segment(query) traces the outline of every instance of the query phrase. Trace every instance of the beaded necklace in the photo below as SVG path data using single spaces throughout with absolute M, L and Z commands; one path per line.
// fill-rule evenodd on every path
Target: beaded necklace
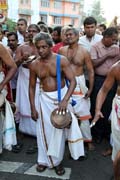
M 72 61 L 75 57 L 77 53 L 78 49 L 78 44 L 76 49 L 75 47 L 75 51 L 74 49 L 72 56 L 69 56 L 69 53 L 70 47 L 68 47 L 67 52 L 67 57 L 69 61 Z

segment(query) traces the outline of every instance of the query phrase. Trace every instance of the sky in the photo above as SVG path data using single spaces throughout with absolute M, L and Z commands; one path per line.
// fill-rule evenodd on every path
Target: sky
M 104 12 L 104 16 L 105 16 L 108 22 L 111 22 L 114 17 L 114 16 L 118 16 L 119 17 L 118 21 L 120 22 L 120 8 L 119 3 L 120 5 L 120 0 L 112 0 L 114 1 L 110 0 L 100 0 L 101 2 L 101 6 Z M 88 11 L 93 3 L 95 1 L 93 0 L 84 0 L 84 11 L 87 12 L 88 12 Z

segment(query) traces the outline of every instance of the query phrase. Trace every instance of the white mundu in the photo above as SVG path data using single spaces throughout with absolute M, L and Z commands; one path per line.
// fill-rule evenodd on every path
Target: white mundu
M 90 99 L 88 98 L 86 99 L 84 98 L 86 93 L 88 89 L 85 83 L 85 79 L 84 75 L 81 75 L 76 77 L 75 76 L 77 84 L 72 96 L 72 98 L 76 101 L 76 105 L 73 106 L 74 111 L 74 115 L 75 113 L 79 119 L 79 120 L 81 123 L 80 127 L 84 140 L 84 141 L 88 142 L 92 141 L 92 139 L 89 120 L 91 118 L 90 109 Z
M 37 121 L 37 133 L 38 153 L 38 164 L 44 165 L 51 168 L 56 166 L 59 165 L 63 158 L 65 147 L 65 140 L 68 139 L 69 148 L 71 155 L 74 159 L 78 159 L 79 157 L 84 155 L 84 151 L 83 140 L 81 132 L 76 118 L 72 112 L 72 123 L 70 127 L 70 129 L 56 129 L 52 124 L 50 120 L 50 116 L 52 111 L 58 107 L 57 103 L 59 102 L 57 100 L 58 96 L 57 91 L 51 92 L 44 92 L 41 88 L 41 91 L 38 99 L 36 108 L 39 113 L 39 117 Z M 65 87 L 61 89 L 61 93 L 62 97 L 63 98 L 66 93 L 67 89 L 67 87 Z
M 114 162 L 117 153 L 118 153 L 119 150 L 120 152 L 120 96 L 116 95 L 113 101 L 111 116 L 112 128 L 112 132 L 113 144 L 112 159 Z
M 25 68 L 21 66 L 19 69 L 19 73 L 17 83 L 16 101 L 16 105 L 18 110 L 17 117 L 17 118 L 19 121 L 19 130 L 24 133 L 29 135 L 36 136 L 36 122 L 32 120 L 31 116 L 31 112 L 29 98 L 28 92 L 29 84 L 29 69 Z M 39 92 L 39 84 L 37 81 L 36 85 L 36 89 L 35 98 L 37 99 Z

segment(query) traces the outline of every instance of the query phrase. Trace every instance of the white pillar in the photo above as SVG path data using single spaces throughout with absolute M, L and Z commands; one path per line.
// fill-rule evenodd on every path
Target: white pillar
M 39 21 L 40 21 L 39 9 L 40 5 L 40 0 L 31 0 L 31 10 L 33 11 L 33 15 L 31 17 L 31 24 L 35 24 Z
M 12 19 L 13 21 L 17 22 L 18 18 L 18 0 L 11 0 L 13 1 L 9 0 L 8 1 L 8 18 Z

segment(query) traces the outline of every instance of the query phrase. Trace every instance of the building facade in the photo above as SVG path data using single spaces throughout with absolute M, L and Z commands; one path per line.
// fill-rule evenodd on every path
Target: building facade
M 43 21 L 49 26 L 53 26 L 62 25 L 60 26 L 71 24 L 77 27 L 79 23 L 80 11 L 80 0 L 18 0 L 18 14 L 19 18 L 22 17 L 26 18 L 28 22 L 28 24 L 31 23 L 36 23 L 39 21 Z

